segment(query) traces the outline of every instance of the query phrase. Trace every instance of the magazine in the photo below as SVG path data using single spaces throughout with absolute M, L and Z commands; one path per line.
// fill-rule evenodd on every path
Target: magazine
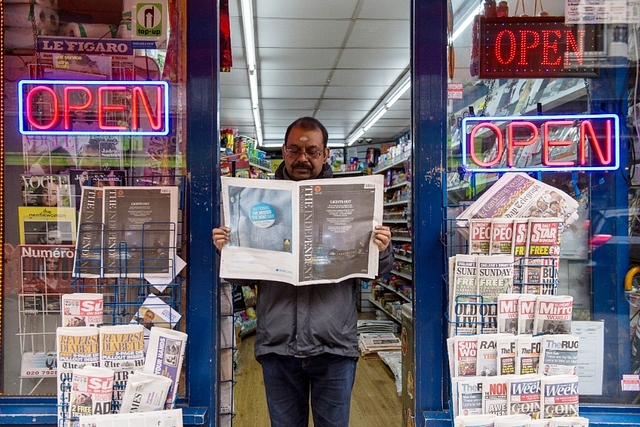
M 71 196 L 71 192 L 69 180 L 69 175 L 29 175 L 23 174 L 21 177 L 21 187 L 23 202 L 23 206 L 69 207 L 74 206 L 74 201 Z
M 168 393 L 172 383 L 171 379 L 162 375 L 158 375 L 139 371 L 134 371 L 129 375 L 122 398 L 122 402 L 119 413 L 132 413 L 162 410 L 165 406 Z
M 183 427 L 183 423 L 182 408 L 177 409 L 156 411 L 150 412 L 128 413 L 101 415 L 80 416 L 79 421 L 79 427 Z
M 536 309 L 537 296 L 532 294 L 520 294 L 518 301 L 518 334 L 534 334 L 534 325 Z
M 513 233 L 514 219 L 508 218 L 493 218 L 491 222 L 490 250 L 489 255 L 514 255 L 513 250 Z
M 565 334 L 561 335 L 543 335 L 541 345 L 540 365 L 539 372 L 545 375 L 577 375 L 577 370 L 579 343 L 579 337 L 571 334 Z
M 482 298 L 482 302 L 479 315 L 481 320 L 483 333 L 497 333 L 497 328 L 498 296 L 511 290 L 513 281 L 513 255 L 478 255 L 476 260 L 477 262 L 477 280 L 478 292 Z
M 473 376 L 472 377 L 462 378 L 457 378 L 455 382 L 458 406 L 458 414 L 467 416 L 468 415 L 478 415 L 482 414 L 483 409 L 482 405 L 483 401 L 483 379 L 479 377 Z
M 85 366 L 99 366 L 99 335 L 97 327 L 90 327 L 58 327 L 56 331 L 57 368 L 58 372 L 57 381 L 57 405 L 58 425 L 61 427 L 71 427 L 73 423 L 68 418 L 70 402 L 70 395 L 72 384 L 73 370 L 81 368 Z
M 151 328 L 148 347 L 145 360 L 143 371 L 147 373 L 166 376 L 172 380 L 172 384 L 168 393 L 166 408 L 173 409 L 177 400 L 180 376 L 186 348 L 187 334 L 179 331 L 154 326 Z
M 511 376 L 505 375 L 482 379 L 482 413 L 491 414 L 498 416 L 502 416 L 507 415 L 508 411 L 507 404 L 507 379 Z
M 454 260 L 452 287 L 449 311 L 450 331 L 450 336 L 459 335 L 469 335 L 477 333 L 479 318 L 479 309 L 477 277 L 476 255 L 456 254 Z
M 85 326 L 99 326 L 103 324 L 103 295 L 96 293 L 75 293 L 71 294 L 66 294 L 62 296 L 62 326 L 68 327 Z
M 75 244 L 76 238 L 76 213 L 75 208 L 69 207 L 44 207 L 18 206 L 20 244 L 70 245 Z
M 525 414 L 529 415 L 533 419 L 540 419 L 541 403 L 541 376 L 533 374 L 521 375 L 511 377 L 507 379 L 507 395 L 509 415 Z
M 522 172 L 508 172 L 501 177 L 473 203 L 458 216 L 457 226 L 464 228 L 468 227 L 468 218 L 493 218 L 502 217 L 506 218 L 553 217 L 560 217 L 566 225 L 572 224 L 578 217 L 577 212 L 578 202 L 561 190 L 537 180 Z
M 54 135 L 22 135 L 22 141 L 23 145 L 22 149 L 23 155 L 24 173 L 30 175 L 55 175 L 66 171 L 70 168 L 75 167 L 75 159 L 72 153 L 76 153 L 76 138 L 72 136 Z
M 554 295 L 557 280 L 560 257 L 561 229 L 561 220 L 558 218 L 529 218 L 528 232 L 527 237 L 527 257 L 524 276 L 525 278 L 523 293 Z
M 536 300 L 536 305 L 533 329 L 533 335 L 544 334 L 567 334 L 571 333 L 571 324 L 573 304 L 573 297 L 570 295 L 540 295 Z
M 105 368 L 90 366 L 85 366 L 80 369 L 73 369 L 72 374 L 72 385 L 70 393 L 69 418 L 76 418 L 82 415 L 105 414 L 109 414 L 111 411 L 113 387 L 113 378 L 114 374 L 113 370 Z
M 491 218 L 471 218 L 469 221 L 469 254 L 474 255 L 490 255 L 490 248 L 492 220 Z
M 477 335 L 459 335 L 454 337 L 454 359 L 455 373 L 456 377 L 476 376 L 477 362 Z
M 303 285 L 338 282 L 351 278 L 375 278 L 378 271 L 379 250 L 372 239 L 374 226 L 382 223 L 383 175 L 372 175 L 362 177 L 300 181 L 262 180 L 222 177 L 222 193 L 224 222 L 231 230 L 229 243 L 221 250 L 220 276 L 229 279 L 237 278 L 281 281 L 296 285 Z
M 163 300 L 159 297 L 153 294 L 149 294 L 145 299 L 135 314 L 131 322 L 133 324 L 139 324 L 143 326 L 145 337 L 148 339 L 151 328 L 154 326 L 173 329 L 181 319 L 182 315 L 171 307 Z
M 128 379 L 132 373 L 143 369 L 145 358 L 145 339 L 142 325 L 128 324 L 130 325 L 109 325 L 100 327 L 100 366 L 111 369 L 114 373 L 113 382 L 113 399 L 117 404 L 113 412 L 118 412 L 118 407 L 123 398 L 123 394 L 128 383 Z
M 542 418 L 563 417 L 573 417 L 579 415 L 579 408 L 578 375 L 556 375 L 554 376 L 546 376 L 541 379 L 541 388 Z
M 19 245 L 21 277 L 22 281 L 21 294 L 44 294 L 44 306 L 32 308 L 37 311 L 48 310 L 59 312 L 60 308 L 60 294 L 72 292 L 72 277 L 74 249 L 73 245 L 59 245 L 55 246 L 41 245 Z
M 126 170 L 99 170 L 77 169 L 69 169 L 69 177 L 70 185 L 72 189 L 71 194 L 75 196 L 75 205 L 79 211 L 83 185 L 84 186 L 100 187 L 109 186 L 126 186 Z
M 519 294 L 508 293 L 498 294 L 497 301 L 497 329 L 498 333 L 510 333 L 514 335 L 518 334 L 518 308 Z
M 539 371 L 539 361 L 541 350 L 541 344 L 542 336 L 518 335 L 516 341 L 516 374 L 537 374 Z
M 77 160 L 76 164 L 78 169 L 111 170 L 111 169 L 122 170 L 124 165 L 122 153 L 123 141 L 124 136 L 114 135 L 78 135 L 76 138 Z

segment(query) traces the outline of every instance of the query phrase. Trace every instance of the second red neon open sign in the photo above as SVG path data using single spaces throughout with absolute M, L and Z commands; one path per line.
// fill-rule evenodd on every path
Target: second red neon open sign
M 29 135 L 62 134 L 143 135 L 167 135 L 169 131 L 169 92 L 167 83 L 160 81 L 73 81 L 51 80 L 21 80 L 19 84 L 19 129 L 22 134 Z
M 619 117 L 610 113 L 593 115 L 531 116 L 493 117 L 468 117 L 462 120 L 462 163 L 470 171 L 482 172 L 527 171 L 554 170 L 559 171 L 574 171 L 617 170 L 620 165 Z

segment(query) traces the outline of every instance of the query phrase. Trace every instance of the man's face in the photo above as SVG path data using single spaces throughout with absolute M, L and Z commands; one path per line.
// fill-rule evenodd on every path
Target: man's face
M 283 146 L 282 151 L 285 167 L 291 178 L 297 181 L 316 178 L 322 170 L 323 165 L 327 160 L 330 151 L 323 146 L 323 136 L 321 130 L 304 130 L 298 127 L 293 127 L 290 132 L 287 140 Z
M 62 240 L 62 233 L 58 230 L 51 230 L 47 232 L 47 236 L 46 238 L 47 244 L 52 245 L 57 244 L 61 244 Z

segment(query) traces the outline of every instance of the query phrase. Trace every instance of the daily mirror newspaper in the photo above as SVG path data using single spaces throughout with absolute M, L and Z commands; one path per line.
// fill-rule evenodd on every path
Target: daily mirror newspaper
M 378 268 L 378 249 L 372 239 L 374 225 L 382 225 L 383 175 L 373 175 L 361 177 L 296 181 L 274 180 L 256 180 L 226 177 L 222 177 L 222 187 L 224 223 L 230 228 L 230 241 L 221 252 L 220 276 L 226 279 L 254 279 L 279 281 L 297 285 L 304 285 L 339 282 L 354 277 L 375 278 Z

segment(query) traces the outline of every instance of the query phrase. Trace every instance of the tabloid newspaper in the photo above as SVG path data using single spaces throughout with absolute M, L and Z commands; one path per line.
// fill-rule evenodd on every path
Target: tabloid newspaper
M 473 377 L 457 378 L 455 382 L 456 386 L 458 409 L 458 415 L 479 415 L 483 413 L 482 402 L 482 383 L 483 379 L 481 377 L 471 376 Z
M 111 411 L 113 387 L 113 370 L 105 368 L 90 366 L 86 366 L 80 369 L 73 369 L 72 385 L 70 393 L 70 397 L 69 418 L 77 418 L 82 415 L 100 415 L 109 414 Z
M 525 271 L 525 283 L 523 293 L 542 294 L 551 295 L 555 293 L 555 285 L 557 281 L 559 261 L 560 260 L 561 224 L 560 218 L 529 218 L 527 245 L 527 257 Z
M 460 335 L 455 337 L 454 342 L 454 351 L 455 357 L 454 362 L 456 377 L 474 376 L 476 375 L 477 361 L 477 335 Z
M 579 341 L 579 337 L 571 334 L 564 334 L 560 335 L 544 335 L 542 338 L 539 373 L 546 375 L 577 375 L 577 370 Z
M 497 416 L 490 414 L 484 414 L 480 415 L 460 415 L 454 418 L 454 427 L 494 427 L 494 421 Z
M 527 427 L 527 423 L 531 422 L 531 417 L 525 414 L 519 414 L 517 415 L 504 415 L 496 417 L 494 427 Z
M 226 177 L 222 177 L 222 193 L 224 222 L 230 229 L 230 241 L 221 251 L 220 276 L 229 279 L 237 278 L 281 281 L 296 285 L 303 285 L 338 282 L 351 278 L 375 278 L 378 271 L 379 251 L 372 238 L 374 226 L 382 224 L 383 180 L 382 174 L 362 177 L 297 181 L 279 180 L 256 180 Z
M 477 278 L 477 264 L 475 255 L 457 254 L 455 257 L 452 290 L 450 304 L 449 320 L 450 322 L 450 336 L 459 335 L 467 335 L 477 333 L 479 318 L 479 308 Z
M 455 337 L 449 337 L 446 341 L 447 353 L 447 357 L 449 365 L 449 373 L 451 378 L 457 377 L 455 362 L 455 351 L 454 349 Z
M 173 409 L 177 400 L 181 369 L 185 354 L 187 337 L 187 333 L 155 326 L 151 328 L 143 372 L 162 375 L 171 379 L 172 383 L 167 398 L 166 409 Z
M 589 427 L 589 419 L 585 417 L 581 417 L 555 417 L 548 419 L 549 422 L 548 427 Z M 539 427 L 537 426 L 531 426 L 534 427 Z
M 520 294 L 518 301 L 518 334 L 534 334 L 534 325 L 536 310 L 537 295 L 531 294 Z
M 103 324 L 103 294 L 95 293 L 73 293 L 62 295 L 62 326 L 67 326 L 71 327 L 78 326 L 99 326 Z
M 528 237 L 528 219 L 524 218 L 513 218 L 513 236 L 512 247 L 514 258 L 514 292 L 518 293 L 522 293 L 522 283 L 526 281 L 524 275 L 525 271 L 526 256 Z
M 502 334 L 496 339 L 497 361 L 498 375 L 508 375 L 516 373 L 516 336 L 509 334 Z
M 477 334 L 477 365 L 476 370 L 478 376 L 493 376 L 498 375 L 497 348 L 497 339 L 507 336 L 513 337 L 512 334 L 491 333 L 487 334 Z
M 61 427 L 71 427 L 71 423 L 68 419 L 68 415 L 70 408 L 70 395 L 72 383 L 73 369 L 80 369 L 85 366 L 99 366 L 100 349 L 99 344 L 99 336 L 98 327 L 58 327 L 56 331 L 56 343 L 58 376 L 57 377 L 58 425 Z
M 183 423 L 182 408 L 177 409 L 156 411 L 151 412 L 129 413 L 102 415 L 83 416 L 79 418 L 79 427 L 183 427 Z
M 490 246 L 492 222 L 491 218 L 473 218 L 469 220 L 469 249 L 468 253 L 474 255 L 490 255 Z
M 571 417 L 579 415 L 579 408 L 578 375 L 556 375 L 554 376 L 546 376 L 541 379 L 541 388 L 542 418 L 563 417 Z
M 499 416 L 507 415 L 508 411 L 507 406 L 507 379 L 511 376 L 505 375 L 501 376 L 491 377 L 482 379 L 482 403 L 483 413 L 487 414 L 491 414 Z
M 143 369 L 145 359 L 144 348 L 145 350 L 144 330 L 143 326 L 135 324 L 130 324 L 126 325 L 112 325 L 102 326 L 99 331 L 100 337 L 100 366 L 111 369 L 114 373 L 113 396 L 113 400 L 118 404 L 122 401 L 122 397 L 130 375 L 135 372 Z M 118 407 L 116 406 L 112 412 L 118 412 Z
M 119 413 L 132 413 L 162 410 L 166 404 L 167 395 L 172 384 L 171 379 L 161 375 L 152 374 L 141 371 L 135 371 L 129 375 L 124 393 L 122 397 L 122 401 Z
M 359 333 L 358 340 L 359 350 L 363 356 L 369 354 L 387 350 L 400 350 L 402 345 L 401 341 L 394 333 L 386 332 L 380 333 Z
M 524 173 L 518 172 L 510 172 L 505 174 L 487 190 L 472 204 L 459 215 L 457 223 L 459 227 L 467 227 L 469 218 L 492 218 L 501 217 L 505 218 L 554 217 L 561 217 L 566 226 L 572 224 L 578 217 L 576 211 L 578 207 L 578 202 L 566 193 L 552 186 L 537 180 Z
M 514 335 L 518 333 L 518 308 L 519 294 L 507 293 L 498 294 L 497 301 L 497 319 L 498 333 L 510 333 Z
M 521 375 L 512 377 L 507 380 L 507 391 L 508 409 L 509 415 L 524 414 L 530 415 L 532 419 L 541 419 L 541 375 L 530 374 L 528 375 Z
M 541 350 L 541 346 L 542 336 L 518 335 L 516 342 L 516 374 L 537 374 L 539 370 L 539 361 Z
M 482 297 L 482 303 L 480 306 L 481 332 L 486 333 L 497 333 L 497 310 L 498 296 L 509 291 L 511 289 L 513 281 L 513 255 L 477 255 L 477 280 L 478 292 Z
M 536 304 L 533 331 L 533 335 L 544 334 L 566 334 L 571 333 L 571 324 L 573 304 L 573 297 L 570 295 L 539 295 L 536 300 Z
M 493 218 L 491 222 L 490 249 L 489 255 L 513 255 L 513 231 L 514 219 L 508 218 Z

